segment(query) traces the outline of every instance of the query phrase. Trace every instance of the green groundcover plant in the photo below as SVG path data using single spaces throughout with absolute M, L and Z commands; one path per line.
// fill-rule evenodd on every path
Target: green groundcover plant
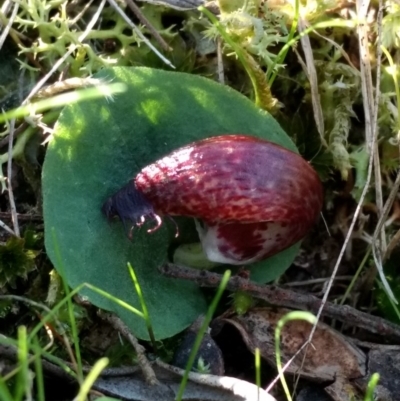
M 140 309 L 140 305 L 127 269 L 128 262 L 133 266 L 147 304 L 156 339 L 169 337 L 181 331 L 206 309 L 206 301 L 200 289 L 194 283 L 164 278 L 157 269 L 167 261 L 175 231 L 174 225 L 166 220 L 158 231 L 148 235 L 145 228 L 134 230 L 132 240 L 128 239 L 120 222 L 109 224 L 100 210 L 104 201 L 134 177 L 140 169 L 176 148 L 196 140 L 225 133 L 251 134 L 269 140 L 296 151 L 296 146 L 270 115 L 259 109 L 248 99 L 231 89 L 201 77 L 146 68 L 121 67 L 102 71 L 96 76 L 108 82 L 124 82 L 127 86 L 127 91 L 114 97 L 82 102 L 65 107 L 55 127 L 55 134 L 48 148 L 43 169 L 43 189 L 46 250 L 56 269 L 63 268 L 68 284 L 74 288 L 85 281 Z M 252 279 L 263 282 L 275 279 L 289 266 L 298 250 L 298 244 L 281 253 L 251 267 Z M 84 289 L 84 293 L 93 304 L 104 309 L 116 312 L 138 338 L 149 339 L 143 319 L 96 293 Z M 184 239 L 186 234 L 184 229 L 179 236 Z

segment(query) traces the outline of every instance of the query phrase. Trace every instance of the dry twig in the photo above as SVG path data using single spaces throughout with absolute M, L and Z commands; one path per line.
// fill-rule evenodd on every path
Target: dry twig
M 43 216 L 38 214 L 33 215 L 27 214 L 18 214 L 20 213 L 17 214 L 18 220 L 25 221 L 34 221 L 43 222 Z M 12 220 L 12 216 L 10 212 L 0 212 L 0 219 L 8 220 Z M 14 235 L 14 232 L 10 229 L 12 234 Z
M 146 380 L 147 384 L 155 385 L 159 384 L 153 369 L 150 363 L 147 359 L 144 348 L 133 335 L 128 328 L 117 316 L 101 311 L 99 313 L 100 317 L 107 321 L 127 339 L 133 347 L 136 353 L 138 363 Z
M 110 4 L 115 10 L 136 33 L 139 37 L 157 56 L 166 64 L 175 70 L 175 66 L 165 57 L 160 53 L 135 25 L 118 5 L 115 0 L 107 0 Z
M 158 32 L 151 24 L 141 11 L 139 7 L 135 4 L 133 0 L 125 0 L 125 2 L 134 13 L 143 25 L 147 28 L 163 49 L 163 50 L 167 51 L 171 51 L 172 49 L 171 48 L 165 41 Z
M 2 228 L 10 234 L 13 235 L 15 235 L 14 231 L 7 225 L 2 221 L 0 219 L 0 227 Z M 11 219 L 11 216 L 10 217 Z
M 5 40 L 13 24 L 18 12 L 19 6 L 18 2 L 15 2 L 13 10 L 10 19 L 9 19 L 7 24 L 4 28 L 2 33 L 0 37 L 0 49 L 2 48 Z M 8 6 L 7 1 L 3 6 L 1 11 L 0 12 L 3 12 L 3 7 L 5 11 L 8 8 L 4 6 Z
M 306 310 L 315 313 L 319 311 L 321 315 L 332 318 L 365 330 L 371 333 L 378 334 L 388 339 L 396 341 L 400 341 L 400 326 L 379 317 L 375 316 L 359 311 L 352 307 L 345 305 L 338 305 L 328 302 L 323 303 L 323 300 L 309 294 L 300 293 L 270 285 L 259 285 L 251 282 L 238 276 L 234 276 L 228 281 L 227 288 L 230 291 L 236 291 L 241 290 L 246 292 L 255 297 L 277 306 Z M 208 287 L 217 287 L 222 279 L 222 275 L 207 271 L 180 267 L 169 263 L 160 268 L 161 273 L 169 277 L 184 279 L 196 282 L 198 285 Z M 324 308 L 320 308 L 323 304 Z
M 310 85 L 312 105 L 314 114 L 314 118 L 316 123 L 317 129 L 320 135 L 321 142 L 325 147 L 327 144 L 324 137 L 325 133 L 324 121 L 320 97 L 319 92 L 317 74 L 310 39 L 308 35 L 302 35 L 300 40 L 301 42 L 305 57 L 305 61 L 306 68 L 305 72 L 308 78 Z M 300 14 L 298 22 L 298 28 L 300 35 L 307 27 L 307 22 Z
M 218 75 L 218 79 L 219 83 L 224 85 L 225 83 L 224 69 L 223 58 L 223 47 L 221 38 L 218 38 L 217 41 L 217 55 Z

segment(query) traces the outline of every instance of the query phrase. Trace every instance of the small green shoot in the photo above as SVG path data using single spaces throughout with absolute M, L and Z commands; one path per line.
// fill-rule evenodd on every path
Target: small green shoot
M 233 302 L 233 307 L 235 311 L 238 315 L 244 315 L 254 304 L 254 298 L 249 294 L 244 291 L 237 291 L 231 295 Z
M 283 328 L 286 323 L 293 320 L 304 320 L 312 324 L 316 324 L 317 318 L 312 314 L 308 312 L 298 311 L 294 311 L 288 313 L 281 318 L 278 322 L 277 326 L 275 330 L 275 345 L 276 363 L 280 380 L 286 396 L 288 401 L 292 401 L 292 398 L 284 376 L 284 373 L 282 368 L 280 346 L 280 336 Z
M 359 266 L 350 283 L 346 289 L 346 290 L 339 303 L 341 305 L 343 305 L 350 293 L 354 286 L 368 259 L 371 253 L 371 246 L 369 246 L 366 253 L 365 253 L 364 257 Z
M 18 356 L 19 362 L 18 367 L 6 376 L 0 378 L 0 399 L 6 401 L 19 401 L 25 398 L 29 398 L 26 393 L 29 389 L 30 383 L 28 365 L 33 362 L 35 367 L 37 388 L 37 397 L 39 401 L 44 401 L 44 386 L 43 375 L 40 358 L 44 356 L 51 361 L 59 366 L 66 372 L 79 381 L 79 372 L 82 372 L 82 364 L 81 359 L 77 357 L 78 371 L 78 375 L 59 359 L 46 351 L 46 347 L 41 347 L 38 342 L 36 336 L 41 328 L 48 322 L 54 319 L 59 309 L 66 304 L 72 304 L 71 299 L 84 288 L 88 288 L 104 296 L 144 318 L 143 314 L 139 311 L 122 301 L 89 284 L 84 283 L 68 293 L 55 307 L 42 317 L 41 321 L 32 329 L 28 336 L 24 325 L 19 328 L 18 342 L 14 344 L 8 339 L 0 339 L 1 343 L 13 345 L 18 348 Z M 85 399 L 85 398 L 93 383 L 108 363 L 108 358 L 103 358 L 96 363 L 94 367 L 85 380 L 81 382 L 79 397 L 76 399 Z M 16 394 L 12 396 L 6 385 L 7 381 L 16 375 Z M 30 348 L 34 354 L 32 357 L 28 357 L 28 351 Z M 71 325 L 75 324 L 73 317 Z M 74 348 L 79 351 L 79 346 Z M 2 296 L 4 298 L 13 296 Z M 31 302 L 37 306 L 37 303 Z
M 157 349 L 157 345 L 149 314 L 144 298 L 143 293 L 141 288 L 137 277 L 130 263 L 128 262 L 128 266 L 129 272 L 133 282 L 139 299 L 143 314 L 143 318 L 144 318 L 149 335 L 151 341 L 153 346 L 155 353 Z
M 259 390 L 261 388 L 261 361 L 260 350 L 261 349 L 257 348 L 255 350 L 255 374 L 256 372 L 255 382 Z M 259 391 L 258 391 L 257 395 L 257 399 L 259 399 Z
M 283 64 L 287 54 L 291 46 L 284 46 L 278 54 L 277 58 L 275 59 L 273 64 L 268 68 L 266 75 L 269 86 L 271 87 L 277 75 L 277 71 L 275 67 L 280 64 Z M 299 0 L 295 0 L 294 11 L 293 21 L 291 27 L 288 37 L 288 43 L 292 41 L 297 30 L 298 21 L 299 15 L 299 6 L 300 2 Z
M 43 371 L 41 359 L 41 348 L 38 340 L 36 336 L 33 341 L 34 349 L 34 359 L 35 373 L 35 377 L 37 392 L 37 400 L 40 401 L 45 401 L 44 379 L 43 375 Z
M 400 321 L 400 311 L 398 306 L 393 300 L 387 293 L 384 286 L 380 280 L 376 280 L 379 287 L 381 291 L 383 291 L 385 295 L 383 296 L 386 296 L 388 301 L 389 301 L 395 314 L 396 315 L 398 320 Z
M 5 381 L 0 376 L 0 399 L 3 401 L 15 401 L 15 400 L 12 396 Z
M 375 399 L 374 395 L 374 391 L 378 383 L 380 377 L 378 373 L 373 373 L 368 383 L 366 393 L 364 400 L 365 401 L 374 401 Z
M 75 317 L 74 310 L 71 297 L 68 297 L 71 291 L 67 283 L 66 277 L 61 255 L 56 238 L 54 228 L 52 231 L 53 239 L 55 246 L 55 250 L 57 259 L 57 263 L 59 267 L 59 271 L 62 278 L 62 282 L 64 287 L 64 292 L 67 297 L 67 302 L 72 333 L 74 344 L 77 366 L 77 371 L 79 382 L 82 383 L 83 381 L 83 376 L 81 355 L 79 341 L 78 332 Z
M 85 379 L 81 386 L 78 394 L 76 398 L 77 401 L 84 401 L 86 400 L 90 390 L 96 380 L 104 369 L 105 369 L 109 362 L 108 358 L 100 358 L 95 364 L 88 375 Z
M 189 373 L 192 368 L 194 364 L 195 359 L 201 344 L 202 339 L 208 327 L 214 313 L 225 289 L 231 275 L 231 270 L 226 270 L 224 274 L 215 296 L 208 309 L 203 322 L 199 330 L 194 343 L 186 365 L 185 372 L 180 385 L 176 399 L 176 401 L 181 401 L 183 396 L 184 391 L 188 381 Z
M 28 350 L 27 331 L 25 326 L 19 326 L 18 329 L 18 356 L 19 372 L 17 378 L 16 386 L 15 401 L 19 401 L 23 399 L 29 399 L 29 392 L 30 382 L 28 364 Z
M 398 74 L 399 68 L 397 64 L 394 61 L 391 55 L 387 49 L 383 46 L 380 47 L 387 58 L 389 63 L 389 67 L 387 69 L 393 80 L 394 85 L 396 94 L 398 115 L 400 118 L 400 91 L 398 79 Z M 400 129 L 400 126 L 398 126 L 398 129 Z
M 206 374 L 210 374 L 210 364 L 207 364 L 201 356 L 198 360 L 197 365 L 194 370 L 198 373 Z

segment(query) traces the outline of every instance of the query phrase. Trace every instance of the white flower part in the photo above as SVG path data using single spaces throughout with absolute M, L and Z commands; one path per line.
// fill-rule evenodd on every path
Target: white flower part
M 255 229 L 252 233 L 252 237 L 261 239 L 261 245 L 259 251 L 246 258 L 246 247 L 248 244 L 247 238 L 244 237 L 248 235 L 244 227 L 243 237 L 239 237 L 226 238 L 220 230 L 221 226 L 217 224 L 210 226 L 206 224 L 202 224 L 197 220 L 195 220 L 196 228 L 198 232 L 203 249 L 208 259 L 213 262 L 235 265 L 246 265 L 263 259 L 266 255 L 275 253 L 274 250 L 282 246 L 282 239 L 287 238 L 296 233 L 297 227 L 290 225 L 283 225 L 279 222 L 266 222 L 265 228 Z M 242 242 L 244 247 L 240 249 Z M 280 249 L 287 248 L 285 246 Z
M 209 227 L 204 224 L 204 228 L 196 218 L 195 223 L 200 239 L 203 249 L 207 257 L 210 261 L 219 263 L 235 265 L 239 265 L 243 264 L 243 263 L 225 256 L 221 253 L 218 247 L 217 227 Z

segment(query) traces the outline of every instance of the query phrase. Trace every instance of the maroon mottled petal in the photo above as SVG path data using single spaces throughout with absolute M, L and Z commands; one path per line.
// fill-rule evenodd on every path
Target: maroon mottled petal
M 304 222 L 303 226 L 308 227 L 314 223 L 321 209 L 322 203 L 322 187 L 317 175 L 310 165 L 299 155 L 273 143 L 256 138 L 238 135 L 226 135 L 197 142 L 174 151 L 169 155 L 146 167 L 137 176 L 135 182 L 138 189 L 142 191 L 158 211 L 172 215 L 181 215 L 197 217 L 209 222 L 254 222 L 267 221 L 292 222 L 299 219 Z
M 242 135 L 225 135 L 193 143 L 177 150 L 141 170 L 134 180 L 105 203 L 103 209 L 108 217 L 119 216 L 123 221 L 127 220 L 139 226 L 148 217 L 156 219 L 157 229 L 161 221 L 158 214 L 190 216 L 200 219 L 204 222 L 204 226 L 198 226 L 199 235 L 208 258 L 212 261 L 235 264 L 247 264 L 270 256 L 290 246 L 304 237 L 318 217 L 322 206 L 322 186 L 316 173 L 308 163 L 298 154 L 265 140 Z

